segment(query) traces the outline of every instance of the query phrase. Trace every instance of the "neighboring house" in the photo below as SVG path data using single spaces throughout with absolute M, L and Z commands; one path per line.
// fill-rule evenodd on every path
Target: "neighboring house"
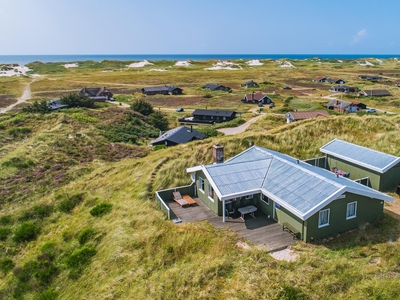
M 345 81 L 343 79 L 335 77 L 331 78 L 327 78 L 326 81 L 327 82 L 331 83 L 332 84 L 345 84 Z
M 336 110 L 340 112 L 355 113 L 361 111 L 361 110 L 366 108 L 366 105 L 360 102 L 355 102 L 357 101 L 350 102 L 342 100 L 336 99 L 332 99 L 326 105 L 328 109 Z
M 397 87 L 400 87 L 400 80 L 397 80 L 394 82 Z
M 259 84 L 258 84 L 252 80 L 250 80 L 248 81 L 243 84 L 241 84 L 241 87 L 252 88 L 258 88 L 259 86 Z
M 363 96 L 378 97 L 391 96 L 390 92 L 387 90 L 363 90 L 358 93 L 358 96 Z
M 92 101 L 97 102 L 103 102 L 107 100 L 111 100 L 113 96 L 113 92 L 112 94 L 106 87 L 96 88 L 89 88 L 85 87 L 80 90 L 80 94 L 83 95 L 88 96 Z
M 381 191 L 395 191 L 398 184 L 400 184 L 400 157 L 395 156 L 364 147 L 341 140 L 335 139 L 319 149 L 320 151 L 326 155 L 326 168 L 330 170 L 336 168 L 344 172 L 349 173 L 349 178 L 355 180 L 364 179 L 373 189 Z
M 371 75 L 361 75 L 360 74 L 359 79 L 370 81 L 377 81 L 382 80 L 382 77 L 381 76 Z
M 61 100 L 55 100 L 51 99 L 47 106 L 51 109 L 54 110 L 59 110 L 63 108 L 67 108 L 68 106 L 67 104 L 63 104 L 62 105 Z
M 340 86 L 332 86 L 330 90 L 328 91 L 333 92 L 342 92 L 346 93 L 355 92 L 357 88 L 343 85 Z
M 182 127 L 175 128 L 168 131 L 163 134 L 162 134 L 156 139 L 150 142 L 151 146 L 157 145 L 174 146 L 174 145 L 187 143 L 194 140 L 204 139 L 206 135 L 190 128 L 184 126 L 180 126 Z
M 308 111 L 296 112 L 289 112 L 285 115 L 287 119 L 287 123 L 290 123 L 301 120 L 314 118 L 321 117 L 328 117 L 330 116 L 328 112 L 324 110 L 319 110 L 317 111 Z
M 265 95 L 261 93 L 254 93 L 254 92 L 250 94 L 245 94 L 244 98 L 241 100 L 243 103 L 264 104 L 269 104 L 273 102 L 273 100 L 266 95 Z
M 319 76 L 315 78 L 311 81 L 316 82 L 326 82 L 327 80 L 327 78 L 323 76 Z
M 383 217 L 384 201 L 392 202 L 393 198 L 380 192 L 319 167 L 314 166 L 287 155 L 257 146 L 253 146 L 225 162 L 221 162 L 224 156 L 220 148 L 218 157 L 213 157 L 216 163 L 208 165 L 201 164 L 186 169 L 191 175 L 193 182 L 189 190 L 216 214 L 223 217 L 221 221 L 226 221 L 226 204 L 233 205 L 236 209 L 247 206 L 252 205 L 265 214 L 265 218 L 271 218 L 277 222 L 290 227 L 297 231 L 300 239 L 307 242 L 320 239 L 363 226 Z
M 211 91 L 221 91 L 232 92 L 232 89 L 229 87 L 224 86 L 219 84 L 207 84 L 202 87 L 205 89 L 207 89 Z
M 180 88 L 174 86 L 170 86 L 164 85 L 165 86 L 147 87 L 141 89 L 142 93 L 148 95 L 154 95 L 158 94 L 165 95 L 178 95 L 182 94 L 183 90 Z
M 237 117 L 236 116 L 236 112 L 234 111 L 218 110 L 214 110 L 196 109 L 192 114 L 192 116 L 190 117 L 183 118 L 179 119 L 180 124 L 181 123 L 204 123 L 208 124 L 219 123 L 228 121 L 232 120 Z

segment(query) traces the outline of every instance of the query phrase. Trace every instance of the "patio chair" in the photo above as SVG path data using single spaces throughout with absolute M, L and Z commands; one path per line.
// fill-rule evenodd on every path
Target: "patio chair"
M 181 207 L 188 205 L 190 204 L 184 199 L 182 197 L 179 191 L 176 192 L 173 192 L 173 200 L 177 202 Z
M 236 211 L 235 208 L 231 208 L 229 209 L 227 208 L 225 209 L 226 215 L 229 219 L 230 217 L 232 218 L 234 218 L 230 216 L 233 215 L 234 215 Z

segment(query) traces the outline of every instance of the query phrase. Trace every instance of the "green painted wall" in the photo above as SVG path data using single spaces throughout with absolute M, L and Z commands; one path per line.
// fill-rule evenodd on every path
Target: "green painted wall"
M 330 209 L 330 216 L 329 225 L 324 227 L 318 228 L 319 212 L 310 217 L 305 223 L 305 234 L 304 239 L 306 242 L 323 238 L 356 228 L 363 228 L 367 223 L 371 223 L 383 217 L 383 201 L 369 198 L 349 193 L 346 193 L 346 198 L 336 200 L 331 203 L 322 209 Z M 357 201 L 357 206 L 356 217 L 352 219 L 346 220 L 347 203 Z
M 398 184 L 400 184 L 400 164 L 398 164 L 383 174 L 381 181 L 380 190 L 383 191 L 395 191 Z
M 369 177 L 369 186 L 376 190 L 380 190 L 381 180 L 382 174 L 375 171 L 370 170 L 366 168 L 335 157 L 328 155 L 328 161 L 327 159 L 328 164 L 327 169 L 332 170 L 333 166 L 345 172 L 349 172 L 350 176 L 349 178 L 353 180 L 362 178 Z
M 222 215 L 222 203 L 214 193 L 214 201 L 210 200 L 209 196 L 208 198 L 208 193 L 209 183 L 205 175 L 202 171 L 198 171 L 195 178 L 196 182 L 197 197 L 203 201 L 203 203 L 216 213 L 218 215 Z M 200 190 L 200 177 L 204 179 L 205 182 L 204 191 Z
M 276 207 L 276 217 L 279 223 L 282 224 L 286 222 L 288 223 L 295 228 L 301 233 L 303 232 L 303 221 L 292 213 L 282 206 L 279 207 L 281 208 Z M 301 239 L 303 239 L 303 234 L 301 234 Z M 272 200 L 269 201 L 272 202 Z M 273 203 L 269 204 L 272 205 L 272 204 Z

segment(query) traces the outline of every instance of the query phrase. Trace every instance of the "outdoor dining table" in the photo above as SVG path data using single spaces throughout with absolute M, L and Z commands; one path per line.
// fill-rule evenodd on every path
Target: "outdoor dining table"
M 250 205 L 248 206 L 239 208 L 238 210 L 241 214 L 241 219 L 245 220 L 244 218 L 245 214 L 249 214 L 254 218 L 255 218 L 255 214 L 254 216 L 255 211 L 257 211 L 257 207 L 253 206 L 254 205 Z

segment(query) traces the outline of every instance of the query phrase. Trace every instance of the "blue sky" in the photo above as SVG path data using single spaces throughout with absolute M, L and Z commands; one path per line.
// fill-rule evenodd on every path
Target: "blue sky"
M 332 1 L 300 0 L 255 0 L 251 1 L 223 0 L 77 0 L 60 1 L 48 0 L 0 0 L 0 55 L 49 54 L 400 54 L 400 35 L 399 24 L 400 0 L 373 1 L 338 0 Z

